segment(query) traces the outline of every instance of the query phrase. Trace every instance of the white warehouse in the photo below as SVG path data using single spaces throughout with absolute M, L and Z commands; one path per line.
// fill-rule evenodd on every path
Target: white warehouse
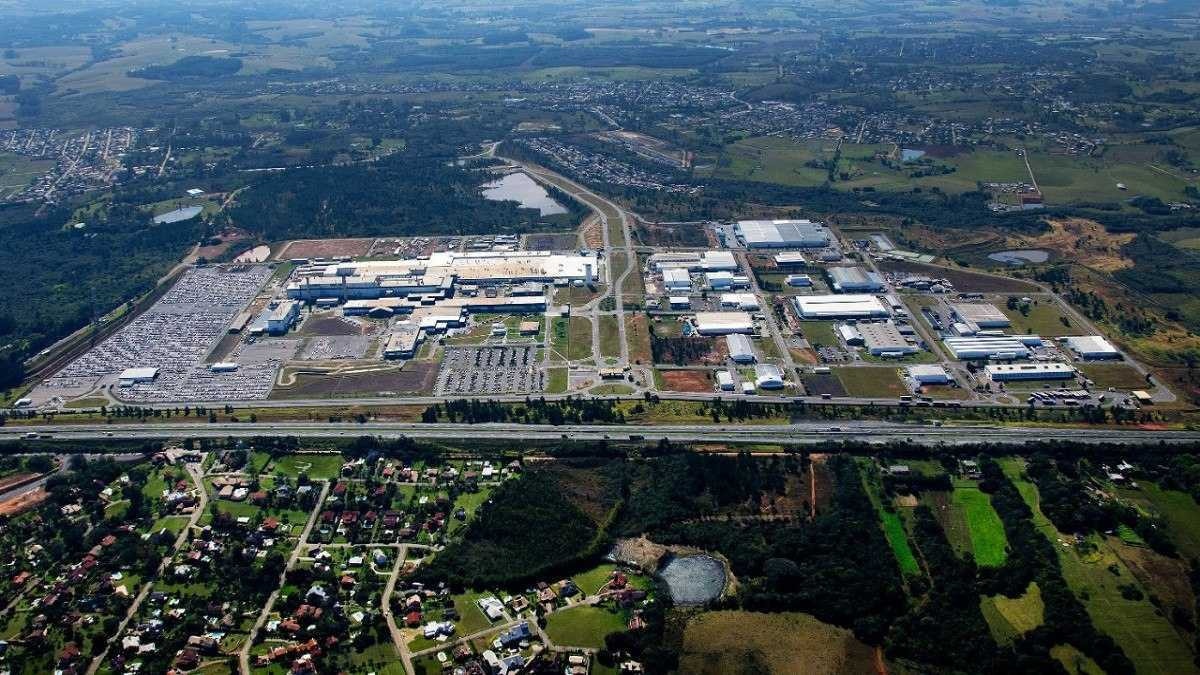
M 1121 354 L 1113 344 L 1101 336 L 1073 336 L 1062 339 L 1066 346 L 1080 358 L 1086 360 L 1096 360 L 1117 359 L 1121 358 Z
M 878 273 L 851 266 L 852 267 L 834 267 L 828 268 L 827 272 L 834 290 L 841 292 L 875 292 L 883 289 L 883 281 Z
M 737 363 L 754 363 L 756 358 L 750 338 L 744 334 L 728 334 L 726 340 L 730 359 Z
M 794 300 L 794 305 L 801 318 L 811 320 L 850 318 L 883 318 L 889 316 L 888 311 L 876 296 L 869 295 L 825 295 L 797 296 Z
M 822 224 L 807 220 L 749 220 L 736 223 L 733 228 L 736 235 L 748 248 L 821 248 L 829 245 L 831 239 L 829 232 Z
M 986 366 L 985 371 L 990 379 L 994 381 L 1008 381 L 1062 379 L 1070 379 L 1074 377 L 1076 372 L 1074 368 L 1068 364 L 1062 363 L 1023 363 L 1019 364 L 999 364 Z
M 912 365 L 907 368 L 906 371 L 909 378 L 919 385 L 936 384 L 948 384 L 953 381 L 944 367 L 939 365 Z
M 1028 357 L 1029 353 L 1029 346 L 1039 346 L 1043 343 L 1039 336 L 1019 336 L 1000 335 L 996 336 L 948 337 L 943 340 L 944 345 L 957 360 L 984 360 L 988 359 L 1009 360 Z
M 754 323 L 750 314 L 743 312 L 698 312 L 695 317 L 696 332 L 701 335 L 726 335 L 736 333 L 750 334 L 754 332 Z

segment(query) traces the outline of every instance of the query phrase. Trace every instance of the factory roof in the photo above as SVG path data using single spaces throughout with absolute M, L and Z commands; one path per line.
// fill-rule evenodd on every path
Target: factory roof
M 753 293 L 743 292 L 745 293 L 722 293 L 720 296 L 720 303 L 724 306 L 735 306 L 741 309 L 752 310 L 757 310 L 760 305 L 757 296 Z
M 731 334 L 726 336 L 726 340 L 730 358 L 736 361 L 753 359 L 755 355 L 750 338 L 743 334 Z
M 669 285 L 690 285 L 691 278 L 687 268 L 680 267 L 678 268 L 668 268 L 664 270 L 662 274 L 665 283 Z
M 155 378 L 159 372 L 159 368 L 155 367 L 135 367 L 129 368 L 122 371 L 119 376 L 119 380 L 150 380 Z
M 735 270 L 738 266 L 733 253 L 729 251 L 715 251 L 691 252 L 669 252 L 657 253 L 650 256 L 649 263 L 652 268 L 663 270 L 675 268 L 689 269 L 695 271 Z
M 869 351 L 874 354 L 890 352 L 911 352 L 916 351 L 916 347 L 909 344 L 896 326 L 890 322 L 877 322 L 873 323 L 859 323 L 856 327 L 861 334 L 865 344 Z
M 827 245 L 830 239 L 828 230 L 821 224 L 806 220 L 748 220 L 736 223 L 735 232 L 751 247 L 810 247 Z
M 783 387 L 784 383 L 782 370 L 779 366 L 771 364 L 759 364 L 755 366 L 756 387 L 768 389 Z
M 794 301 L 797 310 L 803 318 L 809 319 L 820 318 L 836 318 L 843 317 L 854 318 L 887 316 L 888 312 L 876 296 L 869 295 L 825 295 L 797 296 Z
M 1011 358 L 1028 354 L 1028 345 L 1041 345 L 1041 339 L 1037 336 L 981 335 L 967 337 L 948 337 L 943 339 L 943 343 L 952 353 L 957 358 L 975 358 L 988 357 Z
M 951 305 L 951 309 L 962 321 L 982 328 L 995 327 L 1006 327 L 1011 325 L 1011 321 L 1001 310 L 989 303 L 959 303 Z
M 1115 356 L 1119 353 L 1116 347 L 1110 342 L 1102 336 L 1094 335 L 1092 336 L 1076 336 L 1066 337 L 1064 340 L 1069 349 L 1083 356 L 1093 356 L 1098 355 Z
M 749 332 L 753 330 L 753 320 L 747 312 L 697 312 L 696 317 L 696 330 L 701 333 L 712 332 Z
M 909 377 L 919 381 L 925 379 L 940 379 L 949 380 L 949 376 L 944 367 L 940 365 L 926 364 L 907 366 L 906 371 Z
M 882 279 L 878 273 L 866 271 L 859 267 L 851 266 L 828 268 L 827 272 L 831 279 L 834 290 L 875 290 L 881 288 L 883 284 Z
M 1048 376 L 1069 375 L 1076 373 L 1075 368 L 1068 364 L 1057 362 L 1040 362 L 1038 363 L 999 364 L 985 366 L 985 371 L 991 378 L 1003 378 L 1007 376 L 1031 376 L 1044 375 Z

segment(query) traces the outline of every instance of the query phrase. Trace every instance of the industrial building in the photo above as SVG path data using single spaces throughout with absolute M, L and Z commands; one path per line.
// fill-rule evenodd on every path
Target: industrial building
M 1005 328 L 1011 326 L 1011 320 L 1000 310 L 990 303 L 957 303 L 950 305 L 951 312 L 957 321 L 967 325 L 974 331 L 984 329 Z
M 288 300 L 279 303 L 269 314 L 266 323 L 266 332 L 272 335 L 283 335 L 299 320 L 301 304 L 296 300 Z
M 755 386 L 761 389 L 779 389 L 784 387 L 784 382 L 783 371 L 779 366 L 771 364 L 759 364 L 755 366 Z
M 397 323 L 389 335 L 384 347 L 383 356 L 387 359 L 406 359 L 414 357 L 417 349 L 422 341 L 423 334 L 419 327 L 411 322 L 406 321 Z
M 864 338 L 862 334 L 856 327 L 849 324 L 838 324 L 836 328 L 837 333 L 847 345 L 856 346 L 864 344 Z
M 689 297 L 685 296 L 670 296 L 668 301 L 671 309 L 685 309 L 690 308 L 691 302 Z
M 726 335 L 736 333 L 752 334 L 754 330 L 754 323 L 750 314 L 743 312 L 697 312 L 695 321 L 696 331 L 699 335 Z
M 720 295 L 720 303 L 723 308 L 730 308 L 745 311 L 757 311 L 761 308 L 758 299 L 753 293 L 725 293 Z
M 1027 357 L 1029 353 L 1029 346 L 1040 346 L 1042 342 L 1040 337 L 1032 336 L 988 335 L 990 336 L 950 337 L 943 339 L 943 344 L 957 360 L 1010 360 Z
M 732 251 L 705 251 L 703 252 L 680 252 L 658 253 L 651 255 L 648 261 L 651 270 L 664 271 L 671 269 L 682 269 L 690 272 L 735 271 L 739 268 Z
M 734 380 L 731 373 L 726 370 L 720 370 L 716 372 L 716 377 L 719 388 L 724 391 L 732 391 L 734 388 Z
M 869 295 L 814 295 L 810 296 L 797 296 L 794 300 L 794 305 L 801 318 L 811 320 L 852 318 L 883 318 L 889 316 L 888 311 L 876 296 Z
M 811 287 L 813 284 L 811 277 L 806 274 L 794 274 L 792 275 L 788 275 L 785 280 L 787 285 L 793 287 Z
M 692 286 L 691 276 L 688 270 L 684 268 L 670 268 L 663 271 L 662 275 L 665 288 L 669 291 L 690 290 Z
M 158 376 L 159 368 L 155 367 L 134 367 L 123 370 L 118 377 L 118 384 L 122 387 L 129 387 L 135 384 L 147 383 L 151 382 Z
M 940 365 L 915 365 L 907 367 L 906 372 L 909 378 L 919 385 L 949 384 L 953 381 L 944 367 Z
M 863 337 L 863 342 L 870 355 L 896 357 L 916 353 L 920 350 L 916 345 L 910 344 L 895 324 L 890 322 L 859 323 L 856 327 Z
M 239 364 L 235 362 L 219 362 L 210 364 L 209 369 L 213 373 L 236 372 L 239 368 Z
M 1062 339 L 1066 346 L 1080 358 L 1086 360 L 1097 360 L 1120 359 L 1121 355 L 1118 349 L 1106 339 L 1100 336 L 1073 336 Z
M 780 252 L 774 256 L 774 261 L 778 269 L 783 270 L 791 270 L 800 269 L 807 266 L 807 259 L 805 255 L 799 252 Z
M 344 262 L 300 268 L 296 273 L 297 280 L 287 286 L 288 297 L 299 300 L 314 301 L 320 298 L 363 299 L 441 292 L 449 295 L 457 282 L 482 286 L 529 282 L 552 283 L 562 286 L 576 283 L 591 284 L 600 278 L 600 264 L 597 254 L 573 255 L 533 251 L 509 252 L 467 252 L 442 251 L 433 253 L 428 259 Z
M 806 220 L 749 220 L 737 222 L 734 226 L 734 233 L 747 248 L 821 248 L 829 245 L 831 239 L 828 229 L 821 224 Z
M 752 363 L 756 361 L 756 358 L 750 338 L 744 334 L 728 334 L 726 340 L 730 359 L 737 363 Z
M 859 267 L 830 267 L 827 271 L 833 289 L 839 292 L 877 292 L 884 288 L 883 280 L 878 273 L 866 271 Z
M 1068 364 L 1054 362 L 1056 363 L 1036 363 L 1002 364 L 989 365 L 985 367 L 985 372 L 992 381 L 1008 381 L 1031 380 L 1072 379 L 1075 375 L 1077 370 Z

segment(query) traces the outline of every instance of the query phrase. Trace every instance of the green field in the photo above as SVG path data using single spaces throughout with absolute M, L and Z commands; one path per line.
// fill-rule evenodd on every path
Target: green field
M 882 529 L 903 574 L 921 575 L 922 571 L 909 542 L 908 535 L 904 522 L 897 511 L 885 509 L 879 493 L 880 487 L 878 477 L 874 471 L 863 471 L 864 492 L 867 494 L 879 515 Z
M 688 623 L 684 632 L 679 672 L 694 675 L 760 674 L 764 675 L 825 674 L 855 674 L 877 672 L 872 648 L 857 640 L 850 631 L 822 622 L 807 614 L 793 613 L 766 614 L 740 611 L 718 611 L 699 614 Z
M 587 318 L 572 316 L 570 320 L 569 329 L 569 337 L 567 349 L 567 357 L 571 360 L 585 360 L 592 357 L 593 325 Z
M 802 324 L 801 330 L 804 336 L 814 347 L 819 346 L 837 347 L 840 343 L 834 331 L 834 323 L 825 321 L 807 321 Z
M 961 510 L 966 523 L 970 546 L 977 564 L 984 567 L 997 567 L 1003 564 L 1006 559 L 1006 549 L 1007 541 L 1002 523 L 992 506 L 988 495 L 980 491 L 974 483 L 967 481 L 956 481 L 952 497 L 952 502 L 956 508 Z
M 909 392 L 901 378 L 898 369 L 883 367 L 842 367 L 833 369 L 849 397 L 874 398 L 896 398 Z
M 981 598 L 981 610 L 987 622 L 992 636 L 1000 644 L 1008 644 L 1018 637 L 1038 627 L 1043 623 L 1045 608 L 1037 582 L 1031 582 L 1023 595 L 1017 598 L 1008 598 L 1004 596 L 985 596 Z
M 568 369 L 564 367 L 559 368 L 549 368 L 547 371 L 547 378 L 546 393 L 562 393 L 566 391 L 568 386 Z
M 1144 389 L 1147 385 L 1145 377 L 1130 365 L 1119 363 L 1077 363 L 1076 368 L 1088 378 L 1094 382 L 1096 387 L 1104 389 L 1111 387 L 1120 390 Z
M 546 632 L 549 638 L 557 645 L 601 649 L 604 645 L 604 637 L 610 633 L 626 630 L 626 622 L 622 615 L 599 607 L 579 606 L 551 614 L 547 619 Z
M 295 477 L 304 472 L 310 480 L 317 481 L 325 480 L 338 476 L 344 461 L 340 454 L 291 454 L 279 458 L 274 464 L 274 472 L 279 472 L 290 477 Z
M 1139 673 L 1157 673 L 1168 674 L 1192 671 L 1194 667 L 1191 649 L 1156 607 L 1149 601 L 1143 588 L 1143 600 L 1130 600 L 1123 597 L 1118 586 L 1138 583 L 1125 564 L 1114 552 L 1113 546 L 1123 546 L 1119 540 L 1091 537 L 1089 541 L 1097 547 L 1093 553 L 1082 554 L 1070 543 L 1072 538 L 1059 533 L 1040 511 L 1036 486 L 1020 478 L 1021 460 L 1005 460 L 1000 464 L 1035 514 L 1034 523 L 1049 539 L 1057 553 L 1063 575 L 1070 588 L 1083 603 L 1096 628 L 1111 636 L 1133 662 Z
M 604 315 L 599 318 L 599 344 L 600 352 L 602 357 L 620 357 L 622 345 L 620 340 L 621 336 L 617 318 L 616 316 L 612 316 Z
M 1168 532 L 1172 540 L 1178 547 L 1185 558 L 1190 559 L 1200 557 L 1200 507 L 1190 495 L 1184 492 L 1162 489 L 1157 484 L 1148 482 L 1139 482 L 1140 492 L 1124 491 L 1123 496 L 1135 495 L 1144 499 L 1151 506 L 1151 510 L 1162 517 L 1168 525 Z
M 1065 316 L 1059 306 L 1051 301 L 1045 300 L 1029 306 L 1027 316 L 1017 309 L 1010 309 L 1005 306 L 1006 299 L 1001 298 L 995 304 L 1012 322 L 1012 326 L 1008 331 L 1013 334 L 1032 334 L 1047 337 L 1053 337 L 1079 334 L 1083 327 L 1072 325 L 1066 325 L 1062 321 Z

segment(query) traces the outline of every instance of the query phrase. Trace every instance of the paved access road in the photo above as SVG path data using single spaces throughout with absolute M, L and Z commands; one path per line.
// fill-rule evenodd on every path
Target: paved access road
M 850 440 L 879 443 L 900 442 L 964 444 L 982 442 L 1024 443 L 1057 440 L 1097 443 L 1200 443 L 1200 431 L 1143 430 L 1107 427 L 1037 427 L 958 425 L 935 426 L 868 421 L 837 421 L 788 424 L 667 425 L 641 427 L 626 425 L 527 425 L 506 423 L 478 424 L 379 422 L 356 423 L 302 422 L 258 423 L 151 423 L 135 425 L 76 425 L 0 428 L 0 439 L 20 438 L 30 429 L 58 440 L 80 440 L 110 438 L 131 440 L 210 437 L 293 436 L 311 438 L 351 438 L 365 435 L 447 439 L 508 439 L 514 442 L 544 440 L 630 440 L 688 442 L 803 444 Z

